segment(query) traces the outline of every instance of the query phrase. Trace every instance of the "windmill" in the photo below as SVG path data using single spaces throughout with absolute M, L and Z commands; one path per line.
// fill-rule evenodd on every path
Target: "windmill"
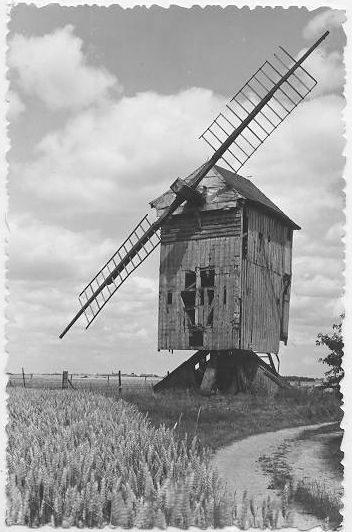
M 186 178 L 174 181 L 168 191 L 151 202 L 158 215 L 157 221 L 150 222 L 146 214 L 114 254 L 79 295 L 80 309 L 61 334 L 60 339 L 84 313 L 89 327 L 116 291 L 161 242 L 158 349 L 198 349 L 195 354 L 155 387 L 199 385 L 205 394 L 215 387 L 225 389 L 231 386 L 238 390 L 245 389 L 256 380 L 270 384 L 271 389 L 283 385 L 273 361 L 272 354 L 277 355 L 280 341 L 287 342 L 291 276 L 292 234 L 299 227 L 252 183 L 237 173 L 271 134 L 312 90 L 317 82 L 302 65 L 327 36 L 328 30 L 296 61 L 282 46 L 273 59 L 262 64 L 201 135 L 214 152 L 211 158 Z M 266 354 L 269 364 L 257 353 Z M 216 165 L 221 160 L 227 169 Z

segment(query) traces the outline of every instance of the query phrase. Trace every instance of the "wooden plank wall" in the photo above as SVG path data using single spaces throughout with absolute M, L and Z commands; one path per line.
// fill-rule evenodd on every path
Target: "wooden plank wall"
M 247 255 L 242 257 L 242 309 L 241 348 L 246 349 L 252 349 L 258 352 L 279 352 L 280 332 L 283 311 L 282 302 L 283 277 L 284 273 L 291 274 L 292 242 L 289 238 L 290 228 L 279 219 L 270 215 L 250 204 L 246 209 L 248 220 L 248 236 Z
M 205 325 L 203 346 L 196 347 L 212 350 L 231 349 L 239 346 L 240 294 L 241 212 L 241 207 L 224 211 L 200 212 L 201 229 L 194 213 L 174 216 L 169 223 L 162 228 L 161 239 L 158 345 L 159 349 L 190 349 L 189 340 L 189 328 L 185 314 L 181 294 L 185 287 L 185 271 L 194 271 L 198 268 L 210 267 L 215 269 L 214 308 L 213 326 L 206 326 L 206 319 L 209 313 L 209 307 L 205 299 L 203 307 L 197 300 L 196 322 Z M 172 305 L 167 303 L 167 293 L 172 291 Z M 226 287 L 226 304 L 224 304 L 224 291 Z

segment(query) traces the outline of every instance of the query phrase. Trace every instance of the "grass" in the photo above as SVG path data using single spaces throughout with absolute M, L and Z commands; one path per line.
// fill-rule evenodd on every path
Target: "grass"
M 259 456 L 259 461 L 263 470 L 269 475 L 270 475 L 271 481 L 268 487 L 271 489 L 279 489 L 283 490 L 287 485 L 291 486 L 291 470 L 286 461 L 285 456 L 288 446 L 287 442 L 283 442 L 277 449 L 276 451 L 269 456 L 263 455 Z
M 342 521 L 342 517 L 340 513 L 342 506 L 340 495 L 333 492 L 326 487 L 324 483 L 304 478 L 296 486 L 293 494 L 294 500 L 301 504 L 305 509 L 317 517 L 329 523 L 330 528 L 334 530 L 338 528 Z
M 260 457 L 261 464 L 265 472 L 269 474 L 271 479 L 270 488 L 280 490 L 286 495 L 289 506 L 297 502 L 302 509 L 320 519 L 324 522 L 324 529 L 329 529 L 336 530 L 342 522 L 342 518 L 340 511 L 342 506 L 341 499 L 341 494 L 334 491 L 323 482 L 305 477 L 297 482 L 293 482 L 292 471 L 285 459 L 287 449 L 287 443 L 285 442 L 279 447 L 276 452 L 269 456 L 264 455 Z M 333 470 L 335 474 L 339 473 L 342 482 L 343 472 L 343 468 L 340 462 L 343 454 L 340 450 L 340 446 L 342 435 L 338 434 L 334 437 L 329 437 L 322 448 L 322 457 Z M 298 440 L 310 439 L 323 434 L 329 434 L 339 429 L 339 423 L 335 424 L 306 430 L 299 435 Z
M 188 441 L 175 436 L 175 431 L 162 426 L 155 428 L 133 405 L 87 391 L 63 391 L 14 389 L 9 392 L 9 422 L 7 426 L 8 440 L 7 454 L 8 478 L 6 489 L 8 504 L 6 523 L 37 527 L 47 524 L 57 527 L 103 527 L 109 525 L 113 527 L 149 529 L 155 527 L 163 529 L 170 526 L 186 529 L 192 526 L 200 528 L 236 526 L 242 529 L 252 527 L 276 529 L 288 525 L 288 518 L 285 504 L 278 508 L 274 506 L 271 500 L 255 501 L 245 492 L 239 499 L 227 492 L 223 483 L 211 466 L 210 453 L 201 446 L 196 437 Z
M 246 394 L 228 395 L 217 395 L 206 397 L 184 391 L 161 392 L 155 395 L 151 390 L 138 391 L 134 390 L 127 390 L 121 394 L 125 400 L 137 406 L 140 411 L 147 414 L 152 424 L 157 427 L 163 424 L 170 428 L 174 427 L 181 438 L 187 434 L 191 437 L 196 434 L 203 445 L 214 450 L 232 442 L 251 435 L 291 427 L 322 422 L 340 420 L 342 416 L 341 403 L 335 396 L 326 397 L 318 390 L 311 393 L 307 390 L 292 390 L 284 391 L 275 397 L 263 395 Z
M 333 472 L 338 472 L 339 476 L 343 479 L 343 465 L 341 464 L 344 454 L 341 449 L 341 445 L 343 434 L 340 428 L 340 423 L 337 423 L 331 426 L 325 426 L 314 429 L 310 429 L 306 430 L 300 435 L 299 439 L 307 439 L 327 433 L 331 433 L 336 431 L 336 434 L 332 436 L 330 435 L 329 439 L 325 442 L 322 451 L 322 456 L 327 464 Z

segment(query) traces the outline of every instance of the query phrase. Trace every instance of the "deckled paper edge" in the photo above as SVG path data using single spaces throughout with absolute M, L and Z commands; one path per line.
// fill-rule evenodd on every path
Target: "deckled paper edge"
M 345 137 L 347 141 L 345 148 L 346 164 L 344 173 L 346 184 L 346 205 L 345 209 L 346 223 L 346 235 L 344 239 L 346 248 L 344 305 L 346 312 L 343 330 L 345 345 L 345 356 L 344 361 L 345 377 L 342 383 L 344 419 L 341 424 L 345 432 L 342 447 L 345 454 L 343 464 L 345 468 L 344 483 L 344 499 L 345 507 L 343 511 L 344 521 L 342 530 L 347 532 L 352 529 L 352 501 L 352 487 L 352 362 L 348 361 L 352 351 L 352 319 L 350 312 L 352 297 L 351 293 L 352 265 L 352 203 L 351 199 L 352 183 L 351 145 L 349 141 L 352 117 L 351 103 L 352 95 L 352 8 L 350 0 L 326 0 L 322 2 L 315 0 L 307 0 L 303 2 L 291 2 L 284 0 L 280 2 L 254 0 L 231 2 L 220 0 L 211 2 L 206 0 L 193 1 L 183 0 L 175 2 L 169 2 L 165 0 L 138 2 L 131 0 L 122 0 L 118 2 L 111 0 L 89 0 L 85 2 L 65 0 L 54 2 L 47 0 L 35 0 L 18 2 L 7 0 L 0 3 L 0 47 L 2 67 L 0 81 L 1 100 L 0 105 L 1 128 L 0 135 L 1 154 L 0 159 L 0 211 L 1 215 L 0 234 L 0 280 L 2 288 L 0 304 L 3 310 L 0 314 L 0 335 L 2 343 L 2 352 L 0 377 L 3 396 L 0 409 L 1 421 L 0 444 L 0 483 L 2 490 L 0 496 L 0 526 L 5 526 L 5 498 L 6 464 L 5 460 L 6 442 L 5 426 L 7 421 L 6 400 L 6 378 L 5 369 L 7 356 L 4 330 L 5 324 L 6 290 L 6 244 L 9 234 L 6 218 L 9 201 L 6 182 L 7 169 L 6 154 L 10 146 L 6 131 L 6 95 L 8 84 L 6 78 L 6 44 L 7 24 L 10 18 L 10 8 L 18 3 L 33 4 L 39 7 L 55 3 L 65 6 L 93 5 L 106 6 L 117 4 L 125 8 L 131 8 L 137 5 L 150 6 L 155 5 L 166 8 L 173 4 L 184 7 L 215 5 L 224 7 L 228 5 L 255 7 L 282 7 L 287 8 L 291 6 L 306 7 L 311 10 L 321 7 L 329 7 L 333 9 L 345 9 L 347 16 L 347 21 L 344 27 L 347 38 L 347 46 L 345 50 L 346 78 L 345 94 L 347 102 L 344 112 L 346 130 Z M 19 526 L 11 526 L 11 532 L 23 532 L 24 528 Z M 52 527 L 44 526 L 41 530 L 52 530 Z M 317 527 L 313 530 L 322 530 Z

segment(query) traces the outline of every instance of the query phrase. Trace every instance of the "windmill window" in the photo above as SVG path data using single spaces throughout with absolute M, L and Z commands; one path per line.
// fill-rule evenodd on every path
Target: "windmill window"
M 172 305 L 172 292 L 168 292 L 167 295 L 167 303 L 168 305 Z
M 185 289 L 188 290 L 192 288 L 195 288 L 196 284 L 196 272 L 194 271 L 186 271 L 185 274 Z
M 195 325 L 195 309 L 193 308 L 185 308 L 186 316 L 187 316 L 189 320 L 189 324 L 191 325 Z
M 204 305 L 204 290 L 200 290 L 199 304 L 202 306 Z
M 193 307 L 195 306 L 196 292 L 195 290 L 190 290 L 192 291 L 185 291 L 181 292 L 182 302 L 183 300 L 184 305 L 186 308 Z
M 200 271 L 201 283 L 201 287 L 214 287 L 215 281 L 215 270 L 213 269 L 204 269 Z
M 209 314 L 207 321 L 207 325 L 213 325 L 214 310 L 213 308 Z
M 214 291 L 212 290 L 208 290 L 208 301 L 209 305 L 211 305 L 213 301 L 214 297 Z
M 199 331 L 197 330 L 191 332 L 189 338 L 189 343 L 190 347 L 202 347 L 203 345 L 203 331 Z
M 227 291 L 226 287 L 224 287 L 223 292 L 223 305 L 226 305 L 227 303 Z

